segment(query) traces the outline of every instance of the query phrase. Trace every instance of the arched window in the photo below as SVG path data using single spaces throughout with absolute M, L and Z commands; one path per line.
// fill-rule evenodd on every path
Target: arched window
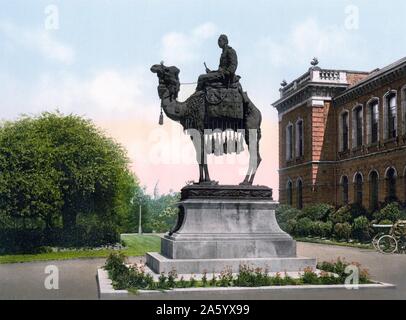
M 402 89 L 401 94 L 401 102 L 402 116 L 402 120 L 403 126 L 402 124 L 403 130 L 403 134 L 406 134 L 406 87 L 405 85 Z
M 300 158 L 301 157 L 304 155 L 304 143 L 303 120 L 301 119 L 296 122 L 296 157 Z
M 388 93 L 387 93 L 384 98 L 384 125 L 385 123 L 384 132 L 384 139 L 391 139 L 396 137 L 397 135 L 397 95 L 396 91 L 392 91 Z
M 297 181 L 297 207 L 298 209 L 302 209 L 303 207 L 303 183 L 301 179 L 299 178 Z
M 369 144 L 373 144 L 378 142 L 379 132 L 379 100 L 376 98 L 370 101 L 367 105 L 367 143 Z
M 404 169 L 403 176 L 404 192 L 404 200 L 406 203 L 406 166 Z
M 349 201 L 348 200 L 348 178 L 347 176 L 343 176 L 341 179 L 342 197 L 342 203 L 343 205 L 347 205 Z
M 353 111 L 353 147 L 358 147 L 362 146 L 363 142 L 363 109 L 362 105 L 358 105 L 360 106 L 355 107 Z
M 286 187 L 286 194 L 287 200 L 287 204 L 291 206 L 293 202 L 292 200 L 293 198 L 293 188 L 292 181 L 290 180 L 288 180 Z
M 397 177 L 396 171 L 395 169 L 391 167 L 392 168 L 388 168 L 386 172 L 386 201 L 395 201 L 397 200 L 396 193 L 396 175 Z
M 354 189 L 355 203 L 362 205 L 363 199 L 363 178 L 361 173 L 357 173 L 354 178 Z
M 347 151 L 349 146 L 348 147 L 349 129 L 349 115 L 348 111 L 344 111 L 340 114 L 339 121 L 339 150 L 340 152 Z
M 379 194 L 379 178 L 378 174 L 375 170 L 370 172 L 369 178 L 369 182 L 370 186 L 369 185 L 370 193 L 370 208 L 371 210 L 375 210 L 377 209 L 379 204 L 379 200 L 378 196 Z
M 293 159 L 293 126 L 290 122 L 286 128 L 286 160 L 288 160 L 288 161 Z

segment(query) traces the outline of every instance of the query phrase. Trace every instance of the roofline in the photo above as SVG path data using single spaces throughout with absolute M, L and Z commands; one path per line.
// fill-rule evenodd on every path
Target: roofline
M 345 95 L 350 93 L 360 87 L 367 84 L 372 81 L 389 73 L 403 66 L 406 66 L 406 57 L 403 58 L 398 60 L 399 63 L 394 62 L 392 67 L 388 69 L 383 71 L 385 68 L 390 66 L 393 64 L 390 64 L 387 66 L 383 68 L 378 71 L 374 72 L 371 73 L 371 76 L 361 80 L 353 85 L 348 87 L 345 91 L 333 98 L 336 99 L 346 96 Z
M 306 84 L 299 88 L 295 91 L 293 91 L 288 95 L 279 99 L 271 104 L 274 108 L 277 108 L 276 104 L 277 105 L 289 99 L 293 96 L 307 88 L 312 86 L 329 87 L 339 87 L 344 88 L 348 87 L 348 84 L 338 83 L 315 82 L 307 82 Z
M 343 72 L 355 74 L 369 74 L 372 72 L 364 71 L 346 70 L 340 69 L 322 68 L 316 67 L 314 68 L 309 68 L 309 70 L 293 80 L 286 85 L 287 86 L 291 85 L 293 83 L 298 80 L 302 78 L 313 69 L 328 70 L 339 72 Z

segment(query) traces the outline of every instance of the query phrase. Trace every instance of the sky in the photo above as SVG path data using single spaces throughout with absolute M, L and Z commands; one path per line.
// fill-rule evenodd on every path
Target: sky
M 404 17 L 406 2 L 397 0 L 314 0 L 252 1 L 224 0 L 66 0 L 62 1 L 20 0 L 0 0 L 0 120 L 13 120 L 24 114 L 36 115 L 43 111 L 59 111 L 66 114 L 74 113 L 91 119 L 110 136 L 126 147 L 131 161 L 131 168 L 150 193 L 157 184 L 160 193 L 177 191 L 189 181 L 198 179 L 198 170 L 192 145 L 180 126 L 166 118 L 162 127 L 158 125 L 160 103 L 156 91 L 157 77 L 149 71 L 150 66 L 164 60 L 166 65 L 175 65 L 181 70 L 180 77 L 183 83 L 195 82 L 204 69 L 203 62 L 213 69 L 217 68 L 221 52 L 217 45 L 218 36 L 224 33 L 228 35 L 231 46 L 237 51 L 239 62 L 238 70 L 243 88 L 263 115 L 263 137 L 261 141 L 262 162 L 255 183 L 272 187 L 278 199 L 278 114 L 271 104 L 278 99 L 280 83 L 284 78 L 289 82 L 306 72 L 313 57 L 317 57 L 322 68 L 368 71 L 390 64 L 406 55 L 406 43 L 404 39 Z M 238 156 L 208 158 L 212 178 L 224 184 L 234 184 L 243 180 L 247 164 L 247 152 Z M 183 101 L 194 92 L 195 85 L 182 85 L 179 99 Z

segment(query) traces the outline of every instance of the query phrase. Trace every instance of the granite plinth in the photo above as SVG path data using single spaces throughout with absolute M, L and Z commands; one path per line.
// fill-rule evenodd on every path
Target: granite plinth
M 276 220 L 275 213 L 278 203 L 272 200 L 272 190 L 266 187 L 232 186 L 194 186 L 182 188 L 182 199 L 179 204 L 179 215 L 175 228 L 161 239 L 161 254 L 147 253 L 147 264 L 153 271 L 158 273 L 170 271 L 174 269 L 179 273 L 185 273 L 222 272 L 226 266 L 231 267 L 237 273 L 239 265 L 248 263 L 255 267 L 266 268 L 274 272 L 293 271 L 299 271 L 307 267 L 316 268 L 316 259 L 298 258 L 296 254 L 296 242 L 285 232 L 281 230 Z

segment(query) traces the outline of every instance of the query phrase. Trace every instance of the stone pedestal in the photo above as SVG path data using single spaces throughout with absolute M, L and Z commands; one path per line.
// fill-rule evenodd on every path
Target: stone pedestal
M 219 273 L 227 267 L 232 268 L 233 272 L 238 272 L 239 266 L 244 264 L 267 269 L 271 272 L 298 271 L 308 267 L 316 268 L 316 259 L 302 258 L 296 256 L 296 242 L 286 233 L 280 229 L 275 217 L 275 210 L 278 205 L 272 198 L 272 189 L 258 186 L 215 186 L 193 185 L 182 188 L 182 197 L 179 206 L 180 211 L 175 228 L 161 239 L 161 253 L 147 253 L 147 264 L 149 268 L 158 273 L 176 270 L 178 274 L 199 274 L 205 272 L 212 272 Z

